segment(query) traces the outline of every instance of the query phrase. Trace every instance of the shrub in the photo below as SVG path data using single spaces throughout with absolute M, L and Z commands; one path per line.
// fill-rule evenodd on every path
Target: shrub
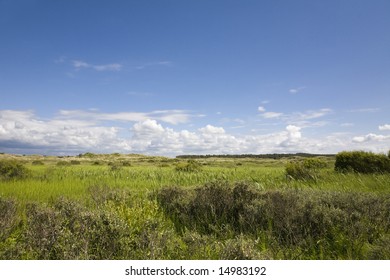
M 44 162 L 43 162 L 39 160 L 34 160 L 33 162 L 32 160 L 32 165 L 44 165 Z
M 76 160 L 71 160 L 70 163 L 72 165 L 79 165 L 82 163 L 80 161 Z
M 338 153 L 336 156 L 335 169 L 337 171 L 344 172 L 351 171 L 361 173 L 381 173 L 390 172 L 390 158 L 383 154 L 377 154 L 370 152 L 359 151 L 355 151 L 349 152 L 346 151 Z
M 0 197 L 0 242 L 1 242 L 7 238 L 12 228 L 15 224 L 16 218 L 16 205 L 14 201 Z
M 289 178 L 292 178 L 298 180 L 314 180 L 318 178 L 319 173 L 319 169 L 326 167 L 326 162 L 320 159 L 316 158 L 305 158 L 307 159 L 296 161 L 291 161 L 287 163 L 285 168 L 286 174 Z
M 129 161 L 121 161 L 122 166 L 126 167 L 130 167 L 131 166 L 131 162 Z
M 299 258 L 326 259 L 336 259 L 340 258 L 353 259 L 367 258 L 370 254 L 372 258 L 383 258 L 388 256 L 389 248 L 389 237 L 379 240 L 384 234 L 388 234 L 390 227 L 390 196 L 381 194 L 351 193 L 328 192 L 308 190 L 279 190 L 261 191 L 243 183 L 230 186 L 219 183 L 214 183 L 192 190 L 184 190 L 176 188 L 164 188 L 157 194 L 157 201 L 174 223 L 179 231 L 191 230 L 203 235 L 215 236 L 220 240 L 234 236 L 242 235 L 254 238 L 259 242 L 265 244 L 261 247 L 272 253 L 274 258 L 292 259 Z M 239 253 L 242 247 L 239 243 L 226 243 L 228 250 L 242 258 L 246 257 Z M 386 252 L 380 255 L 379 249 L 382 244 L 386 245 Z M 371 252 L 366 252 L 369 246 Z
M 189 160 L 186 162 L 180 162 L 176 164 L 175 170 L 181 172 L 197 172 L 201 171 L 201 166 L 198 161 L 193 160 Z
M 30 173 L 28 169 L 22 164 L 19 162 L 12 160 L 1 160 L 0 163 L 0 180 L 19 179 L 26 178 Z
M 89 152 L 87 152 L 83 154 L 79 154 L 78 157 L 93 158 L 95 158 L 97 155 L 93 153 Z
M 66 161 L 60 161 L 55 164 L 58 166 L 70 166 L 71 165 L 70 162 Z

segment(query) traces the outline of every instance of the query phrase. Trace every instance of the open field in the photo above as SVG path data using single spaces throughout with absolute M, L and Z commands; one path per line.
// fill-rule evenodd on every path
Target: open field
M 0 179 L 0 259 L 390 259 L 390 174 L 377 174 L 340 173 L 334 171 L 334 156 L 322 157 L 323 166 L 317 170 L 315 178 L 298 180 L 286 176 L 285 168 L 292 156 L 276 159 L 209 157 L 190 160 L 120 154 L 98 155 L 88 153 L 75 157 L 33 156 L 23 156 L 0 154 L 0 161 L 11 160 L 23 164 L 28 174 L 22 178 Z

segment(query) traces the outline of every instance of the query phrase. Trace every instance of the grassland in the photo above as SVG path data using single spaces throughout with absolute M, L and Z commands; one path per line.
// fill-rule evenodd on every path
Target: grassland
M 118 154 L 98 155 L 88 153 L 77 157 L 25 156 L 0 154 L 0 161 L 13 161 L 24 164 L 28 171 L 27 177 L 0 180 L 0 259 L 390 259 L 390 174 L 376 174 L 340 173 L 334 171 L 334 157 L 321 158 L 325 164 L 312 179 L 298 180 L 286 176 L 285 167 L 292 158 L 267 159 L 247 158 L 210 157 L 191 160 Z

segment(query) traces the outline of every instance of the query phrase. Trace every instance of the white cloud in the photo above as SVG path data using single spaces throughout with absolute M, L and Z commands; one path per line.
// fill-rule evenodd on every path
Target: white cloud
M 288 114 L 283 113 L 279 112 L 267 112 L 264 107 L 260 106 L 259 108 L 258 106 L 258 111 L 262 112 L 261 116 L 266 119 L 280 119 L 286 122 L 286 123 L 295 124 L 301 126 L 312 126 L 310 125 L 318 126 L 318 123 L 313 124 L 308 122 L 314 119 L 320 118 L 332 113 L 333 111 L 332 109 L 328 108 L 324 108 L 317 110 L 310 110 L 303 112 L 296 112 Z M 323 122 L 322 125 L 324 124 Z
M 167 60 L 163 61 L 151 62 L 140 65 L 136 67 L 135 68 L 139 70 L 143 70 L 143 69 L 155 66 L 172 66 L 173 64 L 173 62 L 172 61 L 168 61 Z
M 315 110 L 310 110 L 303 113 L 296 113 L 291 116 L 293 119 L 300 120 L 309 120 L 322 117 L 333 112 L 332 109 L 326 108 L 321 108 L 323 109 Z
M 79 70 L 83 68 L 88 68 L 93 69 L 97 71 L 120 71 L 122 68 L 124 66 L 118 63 L 115 63 L 102 65 L 98 65 L 90 64 L 84 61 L 78 60 L 74 60 L 72 61 L 73 67 L 77 70 Z
M 286 130 L 289 134 L 289 138 L 294 140 L 297 139 L 301 138 L 301 131 L 300 133 L 301 128 L 293 125 L 288 125 L 286 128 Z
M 380 108 L 358 108 L 360 109 L 355 109 L 349 110 L 346 112 L 355 113 L 372 113 L 379 112 L 380 110 Z
M 158 110 L 150 112 L 128 112 L 108 113 L 104 113 L 94 110 L 84 111 L 86 110 L 60 110 L 59 118 L 75 118 L 91 120 L 96 121 L 114 121 L 131 122 L 135 122 L 142 121 L 148 119 L 154 119 L 175 125 L 189 122 L 190 118 L 195 117 L 203 117 L 203 115 L 197 115 L 191 114 L 187 111 L 183 110 Z
M 301 87 L 289 89 L 289 93 L 294 94 L 298 93 L 302 91 L 307 87 L 303 86 Z
M 216 127 L 211 125 L 207 125 L 206 127 L 199 129 L 200 132 L 204 134 L 224 134 L 225 132 L 225 130 L 221 127 Z
M 343 127 L 350 127 L 354 126 L 354 123 L 341 123 L 340 126 Z
M 275 112 L 266 112 L 262 114 L 261 115 L 261 116 L 267 119 L 275 118 L 279 118 L 283 116 L 283 113 Z
M 379 135 L 371 133 L 368 134 L 363 136 L 358 136 L 353 138 L 353 142 L 361 143 L 363 142 L 380 141 L 378 142 L 383 141 L 389 139 L 390 139 L 390 135 L 384 136 L 386 135 Z
M 98 71 L 120 71 L 122 69 L 122 65 L 117 63 L 112 63 L 114 64 L 98 65 L 94 65 L 92 68 Z
M 279 130 L 266 134 L 257 132 L 233 135 L 223 127 L 210 124 L 192 131 L 185 129 L 174 129 L 166 126 L 158 120 L 150 116 L 151 114 L 160 115 L 180 113 L 180 110 L 168 110 L 145 113 L 116 113 L 106 114 L 96 111 L 63 111 L 52 119 L 41 119 L 33 111 L 24 111 L 0 110 L 0 150 L 5 152 L 36 153 L 61 153 L 72 154 L 88 151 L 104 153 L 105 152 L 128 152 L 163 155 L 192 154 L 229 154 L 305 152 L 316 153 L 333 153 L 344 150 L 362 149 L 385 153 L 390 145 L 390 135 L 379 135 L 371 133 L 363 136 L 357 136 L 344 133 L 335 133 L 315 138 L 305 138 L 303 127 L 292 123 Z M 116 126 L 107 121 L 131 119 L 130 123 L 125 121 Z
M 385 124 L 381 126 L 379 126 L 379 130 L 383 131 L 384 130 L 390 130 L 390 124 Z

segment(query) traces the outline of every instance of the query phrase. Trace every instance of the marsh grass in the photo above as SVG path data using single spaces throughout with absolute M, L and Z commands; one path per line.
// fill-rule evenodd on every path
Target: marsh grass
M 86 154 L 75 158 L 39 157 L 11 157 L 20 162 L 30 171 L 26 177 L 0 181 L 0 259 L 390 259 L 390 253 L 390 174 L 363 174 L 334 172 L 333 166 L 334 160 L 326 158 L 326 165 L 317 170 L 317 180 L 286 178 L 285 167 L 288 160 L 256 159 L 202 159 L 196 172 L 177 170 L 179 163 L 186 165 L 188 161 L 137 155 L 106 155 Z M 75 159 L 80 163 L 57 166 L 58 161 L 70 162 Z M 34 165 L 33 160 L 41 160 L 43 164 Z M 113 168 L 108 162 L 112 162 L 119 168 Z

